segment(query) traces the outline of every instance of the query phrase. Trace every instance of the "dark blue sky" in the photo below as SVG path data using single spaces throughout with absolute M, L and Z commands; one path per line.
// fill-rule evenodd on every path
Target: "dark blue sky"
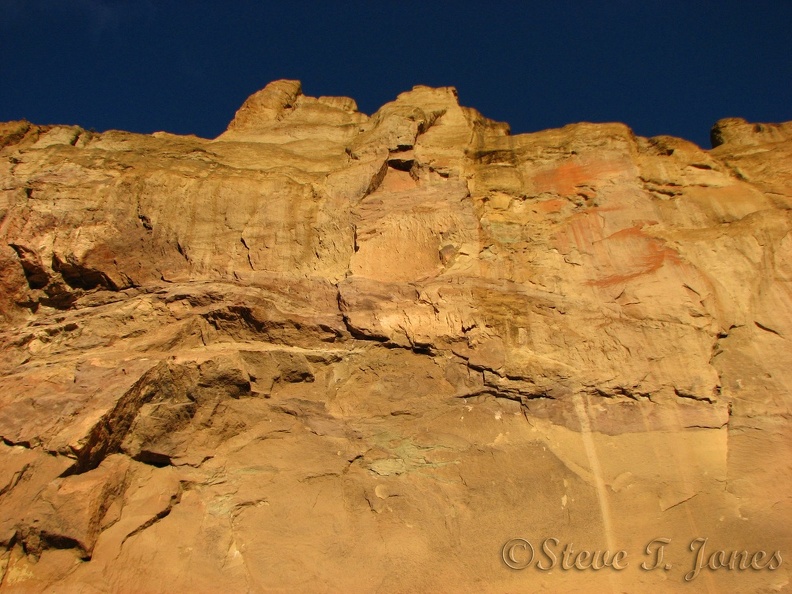
M 210 137 L 220 134 L 245 98 L 275 78 L 300 78 L 306 95 L 350 95 L 367 114 L 414 85 L 456 86 L 462 103 L 476 108 L 492 118 L 509 122 L 514 133 L 534 131 L 580 121 L 623 121 L 641 135 L 673 134 L 709 147 L 708 130 L 718 118 L 732 116 L 765 122 L 792 120 L 792 1 L 599 0 L 388 2 L 209 0 L 0 0 L 0 121 L 25 118 L 39 124 L 64 123 L 102 130 L 113 128 L 142 132 L 161 130 Z

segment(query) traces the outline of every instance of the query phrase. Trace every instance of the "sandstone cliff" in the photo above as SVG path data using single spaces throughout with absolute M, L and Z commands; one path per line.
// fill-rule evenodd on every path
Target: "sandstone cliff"
M 768 592 L 789 589 L 789 568 L 703 570 L 690 584 L 682 579 L 695 563 L 690 541 L 707 537 L 709 550 L 792 553 L 790 393 L 792 381 L 792 123 L 773 125 L 723 119 L 714 127 L 712 151 L 673 137 L 640 138 L 622 124 L 574 124 L 555 130 L 511 136 L 508 127 L 459 104 L 454 89 L 415 87 L 368 117 L 349 98 L 304 96 L 297 81 L 276 81 L 246 101 L 224 134 L 214 140 L 9 122 L 0 126 L 0 588 L 9 592 L 339 591 Z M 629 566 L 623 570 L 509 569 L 502 559 L 502 545 L 514 537 L 574 543 L 575 550 L 627 550 Z M 644 548 L 653 538 L 666 538 L 669 569 L 643 570 Z

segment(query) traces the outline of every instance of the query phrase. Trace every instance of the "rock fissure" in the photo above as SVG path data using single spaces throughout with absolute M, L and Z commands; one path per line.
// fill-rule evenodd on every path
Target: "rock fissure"
M 172 511 L 174 507 L 180 503 L 182 494 L 181 487 L 178 492 L 170 497 L 167 507 L 125 535 L 119 546 L 119 551 L 123 548 L 124 544 L 129 540 L 144 531 L 150 528 L 168 516 Z

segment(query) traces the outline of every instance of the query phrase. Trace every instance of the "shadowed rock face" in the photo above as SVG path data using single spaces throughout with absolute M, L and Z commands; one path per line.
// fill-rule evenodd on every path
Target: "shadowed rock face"
M 276 81 L 246 101 L 225 133 L 213 140 L 157 133 L 150 136 L 11 122 L 0 127 L 0 590 L 12 592 L 328 591 L 773 592 L 789 588 L 789 565 L 772 559 L 792 555 L 790 394 L 792 389 L 792 124 L 757 125 L 731 118 L 715 125 L 710 152 L 675 137 L 638 138 L 623 124 L 577 124 L 522 136 L 458 103 L 454 89 L 413 88 L 368 117 L 349 98 L 307 98 L 296 81 Z M 565 544 L 577 551 L 627 550 L 626 569 L 569 569 L 562 565 Z M 530 568 L 515 570 L 504 564 L 502 546 L 517 536 L 529 540 L 538 552 Z M 695 538 L 707 538 L 702 569 L 689 584 L 683 578 L 695 565 Z M 666 571 L 644 552 L 648 542 L 664 537 Z M 733 550 L 764 569 L 727 567 Z M 525 546 L 506 553 L 519 564 L 529 560 Z

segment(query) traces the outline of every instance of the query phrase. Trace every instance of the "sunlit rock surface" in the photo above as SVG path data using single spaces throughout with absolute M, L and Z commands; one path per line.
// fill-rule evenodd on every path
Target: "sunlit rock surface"
M 367 117 L 350 98 L 304 96 L 297 81 L 276 81 L 246 101 L 224 134 L 214 140 L 157 133 L 150 136 L 11 122 L 0 126 L 0 590 L 11 592 L 788 592 L 792 557 L 792 348 L 792 123 L 773 125 L 725 119 L 714 126 L 712 151 L 673 137 L 638 138 L 623 124 L 579 124 L 521 136 L 458 103 L 455 89 L 416 87 Z M 626 551 L 621 568 L 586 568 L 606 552 Z M 526 545 L 502 549 L 513 538 L 525 538 L 537 549 L 532 563 Z M 662 564 L 645 547 L 665 538 Z M 694 575 L 701 538 L 703 570 Z

